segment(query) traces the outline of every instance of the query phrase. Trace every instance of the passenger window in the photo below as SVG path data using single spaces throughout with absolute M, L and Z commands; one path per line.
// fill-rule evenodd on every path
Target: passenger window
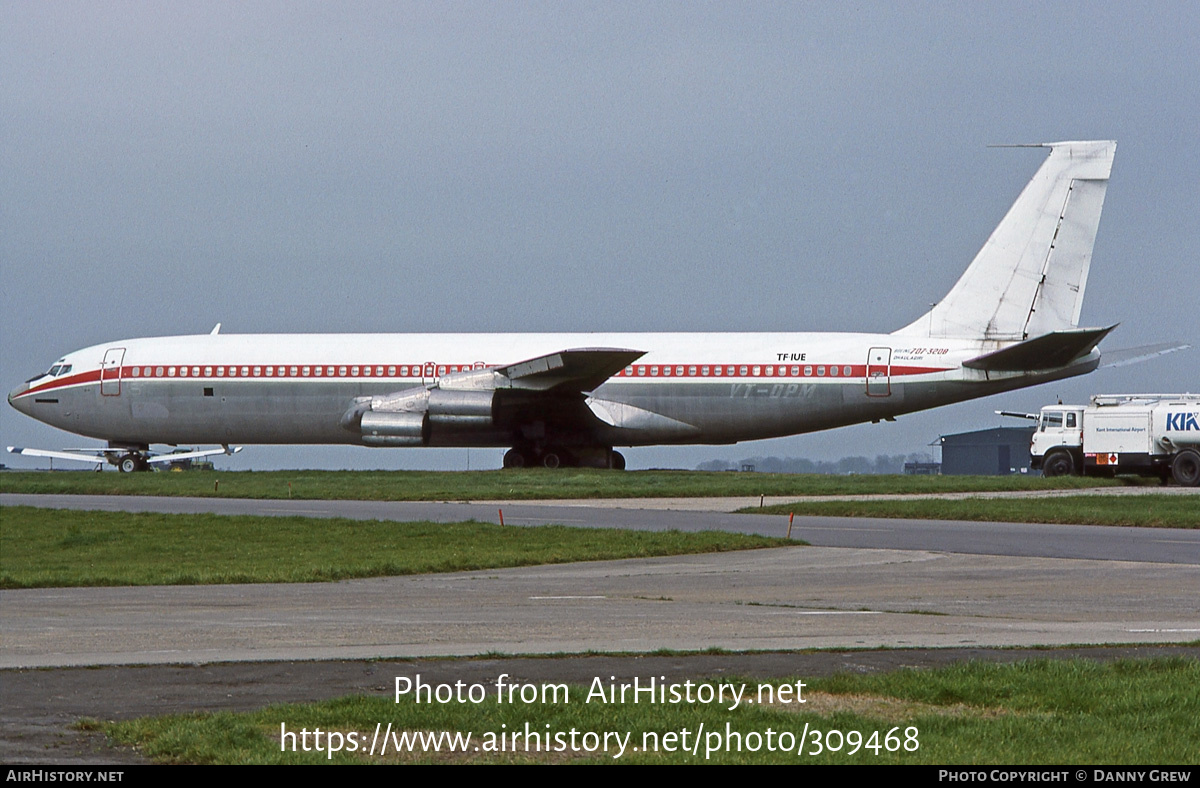
M 1072 412 L 1066 414 L 1066 428 L 1076 428 L 1076 413 Z

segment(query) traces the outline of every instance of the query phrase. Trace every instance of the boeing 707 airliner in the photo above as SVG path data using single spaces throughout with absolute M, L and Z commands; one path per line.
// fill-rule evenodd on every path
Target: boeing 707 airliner
M 108 441 L 95 458 L 77 452 L 15 451 L 113 464 L 129 472 L 169 458 L 151 453 L 152 444 L 355 444 L 377 447 L 509 447 L 503 465 L 625 467 L 617 447 L 659 444 L 718 444 L 777 437 L 872 421 L 1091 372 L 1101 361 L 1097 344 L 1116 326 L 1080 328 L 1079 319 L 1096 234 L 1116 146 L 1111 140 L 1044 143 L 1049 155 L 949 294 L 927 313 L 893 333 L 713 333 L 246 335 L 220 333 L 114 341 L 71 352 L 9 394 L 9 404 L 31 417 L 67 431 Z

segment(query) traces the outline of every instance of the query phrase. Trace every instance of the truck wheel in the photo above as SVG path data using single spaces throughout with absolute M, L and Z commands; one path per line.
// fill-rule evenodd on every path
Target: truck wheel
M 1185 450 L 1176 456 L 1171 465 L 1172 475 L 1176 482 L 1182 486 L 1200 486 L 1200 452 L 1193 450 Z
M 1054 450 L 1047 455 L 1043 462 L 1043 476 L 1048 477 L 1068 476 L 1075 473 L 1075 462 L 1073 456 L 1068 452 L 1064 450 Z

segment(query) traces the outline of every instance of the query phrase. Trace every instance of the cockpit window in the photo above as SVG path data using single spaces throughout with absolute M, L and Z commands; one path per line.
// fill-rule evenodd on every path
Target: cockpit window
M 60 373 L 61 369 L 61 365 L 56 364 L 50 368 L 48 374 L 51 376 L 56 376 Z

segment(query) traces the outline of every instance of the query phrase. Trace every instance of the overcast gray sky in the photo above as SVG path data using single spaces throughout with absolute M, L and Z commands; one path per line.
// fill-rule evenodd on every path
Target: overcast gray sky
M 72 349 L 127 337 L 207 332 L 220 320 L 225 332 L 490 331 L 892 331 L 944 296 L 1042 160 L 1042 150 L 986 149 L 986 144 L 1100 138 L 1119 142 L 1083 311 L 1084 325 L 1122 324 L 1102 346 L 1114 349 L 1196 336 L 1200 247 L 1200 3 L 915 3 L 7 3 L 0 5 L 0 369 L 6 391 Z M 628 450 L 630 467 L 691 467 L 700 461 L 772 454 L 822 458 L 920 451 L 939 434 L 998 425 L 997 408 L 1035 409 L 1057 397 L 1079 401 L 1096 392 L 1200 390 L 1200 349 L 1129 367 L 872 425 L 736 446 Z M 221 467 L 465 467 L 466 451 L 251 447 Z M 49 448 L 88 444 L 3 407 L 0 411 L 0 442 Z M 499 467 L 500 450 L 473 450 L 471 467 Z M 0 460 L 18 468 L 36 464 L 8 454 Z

